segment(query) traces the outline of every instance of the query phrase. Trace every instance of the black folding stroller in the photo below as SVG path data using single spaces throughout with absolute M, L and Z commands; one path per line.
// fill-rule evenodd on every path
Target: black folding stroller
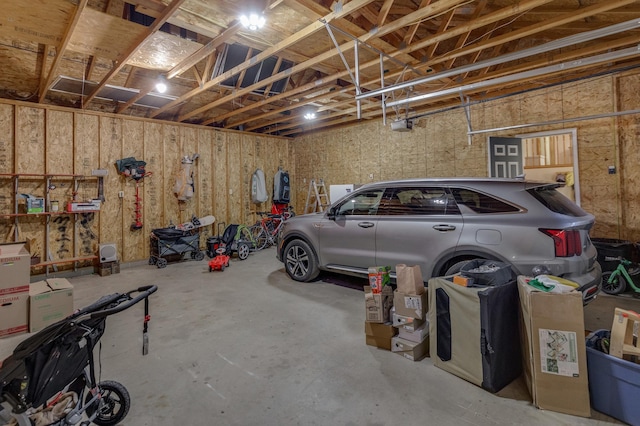
M 131 403 L 129 393 L 123 385 L 115 381 L 102 381 L 97 384 L 93 349 L 104 333 L 107 317 L 127 309 L 144 299 L 145 311 L 143 329 L 143 356 L 148 352 L 147 330 L 149 318 L 148 297 L 157 290 L 157 286 L 146 286 L 123 294 L 118 293 L 101 297 L 97 301 L 62 320 L 49 326 L 20 343 L 0 365 L 0 425 L 13 419 L 19 426 L 44 425 L 66 426 L 79 424 L 116 425 L 127 415 Z

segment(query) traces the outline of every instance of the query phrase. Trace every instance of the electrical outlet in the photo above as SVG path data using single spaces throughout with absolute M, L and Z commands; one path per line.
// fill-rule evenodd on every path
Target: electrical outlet
M 119 191 L 118 196 L 120 198 L 124 198 L 124 191 Z
M 369 179 L 373 180 L 374 176 L 374 174 L 372 173 L 369 174 Z

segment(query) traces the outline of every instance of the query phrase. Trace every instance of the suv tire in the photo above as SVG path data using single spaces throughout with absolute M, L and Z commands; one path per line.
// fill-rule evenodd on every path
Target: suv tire
M 447 276 L 455 274 L 460 272 L 463 266 L 467 263 L 471 261 L 472 260 L 467 259 L 467 260 L 460 261 L 454 264 L 446 270 L 445 276 Z
M 314 280 L 319 274 L 318 263 L 314 252 L 306 242 L 301 240 L 293 240 L 286 245 L 283 258 L 287 274 L 294 280 L 302 282 L 308 282 Z

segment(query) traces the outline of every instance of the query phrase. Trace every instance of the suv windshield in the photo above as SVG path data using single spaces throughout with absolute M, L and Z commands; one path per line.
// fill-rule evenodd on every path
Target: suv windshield
M 557 213 L 569 216 L 578 217 L 584 216 L 585 212 L 578 206 L 554 188 L 549 186 L 544 186 L 526 190 L 531 194 L 531 195 L 550 210 Z

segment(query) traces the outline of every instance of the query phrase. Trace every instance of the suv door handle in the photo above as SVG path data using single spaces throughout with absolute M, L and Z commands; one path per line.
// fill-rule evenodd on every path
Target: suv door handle
M 440 231 L 452 231 L 456 229 L 456 227 L 452 225 L 451 225 L 439 224 L 441 225 L 437 225 L 433 226 L 433 229 Z
M 371 222 L 362 222 L 358 223 L 358 226 L 362 228 L 370 228 L 374 226 L 375 225 Z

